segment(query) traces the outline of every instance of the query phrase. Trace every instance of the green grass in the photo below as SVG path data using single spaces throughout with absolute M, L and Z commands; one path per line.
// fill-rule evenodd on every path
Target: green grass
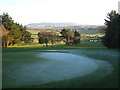
M 81 42 L 81 44 L 79 45 L 68 45 L 70 46 L 62 45 L 57 45 L 52 48 L 52 47 L 45 48 L 47 47 L 41 48 L 37 47 L 29 48 L 3 48 L 3 71 L 7 69 L 7 71 L 14 72 L 18 68 L 12 68 L 12 64 L 13 65 L 21 63 L 26 64 L 33 63 L 37 61 L 42 60 L 42 58 L 38 58 L 33 56 L 37 54 L 37 53 L 41 53 L 45 50 L 67 50 L 68 53 L 70 53 L 83 56 L 100 60 L 107 61 L 112 65 L 114 69 L 113 69 L 112 73 L 100 79 L 97 79 L 98 76 L 95 76 L 99 74 L 98 73 L 102 74 L 99 70 L 96 72 L 95 72 L 92 74 L 82 77 L 77 77 L 72 79 L 59 81 L 55 82 L 48 83 L 39 85 L 38 83 L 37 86 L 34 82 L 33 85 L 29 86 L 25 86 L 13 87 L 11 88 L 118 88 L 118 54 L 117 56 L 118 52 L 117 50 L 110 50 L 106 48 L 99 42 Z M 6 85 L 7 84 L 8 84 L 13 81 L 10 80 L 12 79 L 6 78 L 12 75 L 9 74 L 9 76 L 6 71 L 3 74 L 3 88 L 7 88 Z M 76 47 L 83 47 L 81 48 L 74 48 Z M 84 84 L 80 83 L 82 82 L 86 82 Z

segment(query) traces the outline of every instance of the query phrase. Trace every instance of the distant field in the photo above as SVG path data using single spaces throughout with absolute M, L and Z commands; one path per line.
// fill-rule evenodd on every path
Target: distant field
M 38 34 L 39 31 L 40 33 L 40 30 L 26 30 L 33 34 L 31 35 L 32 39 L 34 37 L 38 37 L 37 33 Z
M 79 30 L 78 32 L 81 34 L 100 34 L 99 30 Z
M 77 31 L 81 34 L 100 34 L 99 30 L 79 30 Z M 37 33 L 41 30 L 26 30 L 32 33 L 33 34 L 39 34 Z

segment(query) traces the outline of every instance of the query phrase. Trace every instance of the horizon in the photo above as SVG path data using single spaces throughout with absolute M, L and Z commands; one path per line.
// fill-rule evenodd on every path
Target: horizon
M 48 23 L 53 24 L 60 24 L 61 23 L 66 24 L 70 24 L 83 25 L 89 25 L 87 26 L 91 25 L 92 26 L 93 25 L 94 26 L 94 24 L 83 24 L 71 22 L 40 22 L 36 23 L 30 23 L 25 26 L 28 26 L 30 24 L 43 24 L 41 23 L 46 24 Z M 96 26 L 103 26 L 105 24 L 101 25 L 95 25 Z
M 107 15 L 110 11 L 114 10 L 118 12 L 118 4 L 119 0 L 89 0 L 91 1 L 85 0 L 33 0 L 35 1 L 31 0 L 2 0 L 0 4 L 0 14 L 2 14 L 5 12 L 9 14 L 15 22 L 25 25 L 32 23 L 41 23 L 45 22 L 50 23 L 74 23 L 84 25 L 104 25 L 104 18 L 105 20 Z

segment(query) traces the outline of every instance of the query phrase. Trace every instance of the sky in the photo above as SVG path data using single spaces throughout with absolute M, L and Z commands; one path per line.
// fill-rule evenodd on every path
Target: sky
M 0 14 L 3 14 L 3 12 L 7 12 L 12 18 L 14 21 L 24 25 L 26 25 L 30 23 L 34 23 L 49 22 L 57 22 L 55 23 L 62 22 L 68 22 L 81 24 L 86 25 L 104 25 L 104 18 L 105 20 L 107 15 L 111 10 L 115 10 L 118 11 L 118 4 L 119 0 L 0 0 Z

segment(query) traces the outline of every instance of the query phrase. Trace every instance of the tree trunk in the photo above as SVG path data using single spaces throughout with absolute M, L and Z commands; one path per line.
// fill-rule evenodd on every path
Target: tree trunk
M 48 43 L 44 43 L 46 44 L 46 47 L 48 47 Z
M 7 48 L 7 43 L 5 43 L 5 48 Z
M 52 46 L 53 48 L 53 44 L 54 44 L 52 41 Z
M 69 40 L 70 40 L 68 36 L 66 39 L 66 45 L 69 45 Z

